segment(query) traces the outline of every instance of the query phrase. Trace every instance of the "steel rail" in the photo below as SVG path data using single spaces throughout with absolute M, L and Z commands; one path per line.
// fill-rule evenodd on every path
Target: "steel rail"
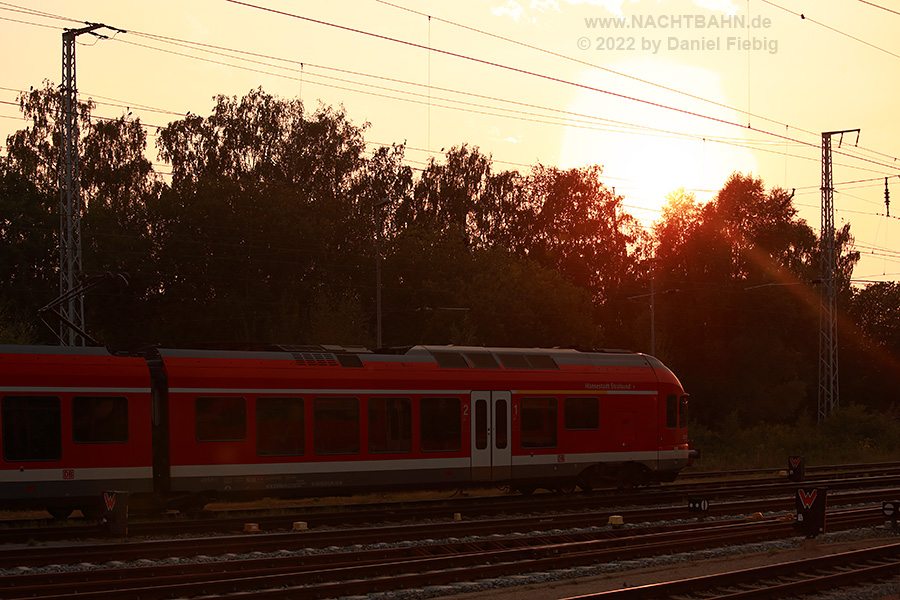
M 150 558 L 188 557 L 207 554 L 265 552 L 296 548 L 320 548 L 337 545 L 346 545 L 349 539 L 355 544 L 463 537 L 479 535 L 525 533 L 537 530 L 586 528 L 607 525 L 610 516 L 619 515 L 629 524 L 685 519 L 696 521 L 702 517 L 690 512 L 686 505 L 613 511 L 601 511 L 475 520 L 470 519 L 455 521 L 453 513 L 440 514 L 441 522 L 359 528 L 290 530 L 290 522 L 279 522 L 279 532 L 192 538 L 158 539 L 126 542 L 119 541 L 20 547 L 0 546 L 0 569 L 84 562 L 103 563 L 113 560 L 123 561 Z M 708 516 L 751 515 L 757 512 L 793 511 L 795 502 L 792 497 L 763 500 L 748 500 L 711 505 Z M 887 491 L 878 490 L 831 495 L 828 500 L 831 506 L 879 502 L 891 497 Z
M 900 569 L 900 544 L 889 544 L 877 547 L 723 573 L 578 596 L 565 600 L 647 600 L 655 598 L 670 598 L 676 595 L 686 597 L 690 595 L 711 599 L 748 600 L 789 597 L 831 590 L 839 587 L 869 583 L 890 577 L 896 577 Z
M 191 574 L 184 566 L 172 566 L 165 575 L 160 569 L 137 571 L 113 570 L 111 577 L 123 579 L 101 581 L 104 571 L 94 571 L 81 584 L 43 575 L 0 577 L 3 598 L 38 597 L 47 599 L 69 597 L 75 594 L 82 598 L 114 598 L 126 594 L 146 600 L 178 596 L 254 593 L 265 597 L 310 598 L 373 592 L 382 590 L 487 577 L 628 559 L 794 535 L 791 525 L 782 521 L 767 520 L 752 522 L 732 522 L 652 532 L 626 532 L 619 537 L 575 540 L 570 532 L 527 539 L 519 537 L 501 541 L 495 540 L 435 545 L 423 548 L 333 554 L 295 559 L 265 559 L 270 567 L 243 569 L 242 561 L 227 564 L 232 568 L 223 574 L 219 564 L 215 572 Z M 870 523 L 881 518 L 870 508 L 832 513 L 832 520 L 842 526 Z
M 827 486 L 832 497 L 836 491 L 866 487 L 887 488 L 900 486 L 900 476 L 892 475 L 866 478 L 816 479 L 801 484 L 786 482 L 782 479 L 771 481 L 754 480 L 666 486 L 643 491 L 639 494 L 542 494 L 530 497 L 502 498 L 493 497 L 399 503 L 325 511 L 318 508 L 300 508 L 288 515 L 249 513 L 221 519 L 206 519 L 135 522 L 129 524 L 129 534 L 135 536 L 182 535 L 192 533 L 217 533 L 241 530 L 245 522 L 255 521 L 263 531 L 290 529 L 294 521 L 306 521 L 310 528 L 333 527 L 363 524 L 443 519 L 458 513 L 471 517 L 485 517 L 514 514 L 557 513 L 568 511 L 591 511 L 618 506 L 675 503 L 685 503 L 690 496 L 701 496 L 711 501 L 736 497 L 793 496 L 799 487 Z M 86 538 L 99 538 L 105 536 L 105 530 L 99 526 L 78 525 L 70 527 L 40 527 L 0 529 L 0 544 L 21 543 Z M 898 500 L 885 494 L 882 500 Z M 0 568 L 3 564 L 2 551 L 0 551 Z

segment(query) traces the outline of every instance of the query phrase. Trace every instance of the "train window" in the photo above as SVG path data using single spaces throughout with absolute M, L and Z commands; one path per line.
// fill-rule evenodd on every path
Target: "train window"
M 500 361 L 506 369 L 528 369 L 530 366 L 526 357 L 522 354 L 497 354 Z
M 291 397 L 261 397 L 256 400 L 255 414 L 256 418 L 256 437 L 257 455 L 262 456 L 297 456 L 305 454 L 305 426 L 304 403 L 303 398 Z
M 426 452 L 457 451 L 461 450 L 461 432 L 462 428 L 461 409 L 461 402 L 459 398 L 445 397 L 437 397 L 433 398 L 422 398 L 420 402 L 420 427 L 421 451 Z
M 678 397 L 674 394 L 668 394 L 666 400 L 666 426 L 670 429 L 678 428 Z
M 558 437 L 557 428 L 557 399 L 553 397 L 522 398 L 521 411 L 521 448 L 552 448 L 556 446 Z
M 566 430 L 595 430 L 599 429 L 599 398 L 595 397 L 570 397 L 565 399 L 564 410 L 564 422 Z
M 370 398 L 368 402 L 369 424 L 368 430 L 369 446 L 369 451 L 373 453 L 412 452 L 412 411 L 410 398 L 400 397 L 385 397 L 383 398 Z
M 331 398 L 316 398 L 314 402 L 314 446 L 316 455 L 342 455 L 357 454 L 360 449 L 360 425 L 359 402 L 358 398 L 352 397 L 335 397 Z
M 498 369 L 499 366 L 493 355 L 487 352 L 478 352 L 476 353 L 466 353 L 465 356 L 468 361 L 472 364 L 473 368 L 480 369 Z
M 531 368 L 535 369 L 554 370 L 558 370 L 559 367 L 553 358 L 547 355 L 535 355 L 531 354 L 526 356 L 527 359 Z
M 79 396 L 72 399 L 73 438 L 76 443 L 120 443 L 127 442 L 129 436 L 128 403 L 126 397 L 101 397 Z
M 687 394 L 680 396 L 679 403 L 679 421 L 680 427 L 688 427 L 688 411 L 689 401 L 688 403 L 689 396 Z
M 455 368 L 468 369 L 469 365 L 460 353 L 454 352 L 432 352 L 432 354 L 441 368 Z
M 363 368 L 363 363 L 361 359 L 358 355 L 354 354 L 346 354 L 340 353 L 335 355 L 339 363 L 342 367 L 359 368 Z
M 483 450 L 487 448 L 488 429 L 488 411 L 487 407 L 488 403 L 486 399 L 476 399 L 474 403 L 475 435 L 475 448 L 479 450 Z
M 508 403 L 506 399 L 498 399 L 495 403 L 495 417 L 494 421 L 495 425 L 495 448 L 502 450 L 506 448 L 508 443 L 508 432 L 507 428 L 508 414 Z
M 195 402 L 195 431 L 196 439 L 201 442 L 224 441 L 242 441 L 246 439 L 246 400 L 242 397 L 196 397 Z
M 2 415 L 3 453 L 5 461 L 57 461 L 61 459 L 61 409 L 60 398 L 53 396 L 5 396 L 2 400 Z
M 529 369 L 558 370 L 558 366 L 555 360 L 549 355 L 533 354 L 498 354 L 500 361 L 506 369 Z

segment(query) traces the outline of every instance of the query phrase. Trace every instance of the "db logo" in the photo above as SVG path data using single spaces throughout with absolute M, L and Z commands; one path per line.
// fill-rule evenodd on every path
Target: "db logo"
M 74 480 L 75 478 L 75 473 L 74 469 L 64 469 L 62 472 L 62 476 L 64 480 Z

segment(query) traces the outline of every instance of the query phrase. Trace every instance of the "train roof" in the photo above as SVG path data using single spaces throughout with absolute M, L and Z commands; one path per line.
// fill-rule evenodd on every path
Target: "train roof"
M 627 350 L 614 349 L 526 348 L 442 345 L 418 345 L 409 347 L 380 349 L 373 351 L 361 346 L 307 345 L 257 345 L 228 349 L 166 349 L 150 350 L 149 355 L 157 353 L 163 358 L 211 358 L 230 359 L 249 358 L 267 360 L 290 360 L 301 366 L 361 368 L 367 363 L 410 363 L 433 364 L 442 369 L 554 370 L 571 367 L 651 367 L 656 369 L 669 370 L 659 360 L 652 356 Z M 76 355 L 96 357 L 122 355 L 102 347 L 73 347 L 42 345 L 0 345 L 0 353 L 17 354 Z M 140 352 L 125 354 L 131 356 L 147 355 L 147 349 Z
M 505 347 L 416 345 L 411 347 L 371 350 L 356 346 L 270 346 L 262 350 L 225 350 L 159 349 L 162 358 L 251 358 L 277 360 L 292 360 L 301 365 L 312 366 L 363 367 L 365 363 L 430 363 L 444 369 L 503 369 L 556 370 L 562 367 L 651 367 L 667 369 L 662 363 L 652 356 L 625 350 L 602 349 L 588 350 L 553 348 L 509 348 Z
M 0 354 L 47 354 L 70 355 L 75 354 L 89 356 L 111 356 L 110 351 L 104 347 L 76 347 L 64 346 L 42 345 L 0 345 Z

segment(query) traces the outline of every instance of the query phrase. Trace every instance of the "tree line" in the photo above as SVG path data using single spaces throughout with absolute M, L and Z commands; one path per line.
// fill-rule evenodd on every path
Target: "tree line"
M 695 419 L 710 425 L 729 417 L 749 424 L 785 422 L 815 411 L 817 394 L 818 236 L 798 215 L 790 194 L 751 175 L 734 172 L 711 202 L 701 204 L 684 191 L 672 193 L 659 220 L 649 231 L 624 209 L 623 198 L 604 184 L 600 166 L 563 169 L 536 163 L 528 172 L 496 170 L 490 156 L 463 142 L 416 172 L 404 162 L 404 143 L 369 149 L 364 136 L 367 126 L 353 124 L 343 109 L 321 105 L 310 113 L 298 99 L 277 98 L 259 88 L 241 97 L 218 96 L 209 116 L 188 115 L 150 133 L 138 118 L 90 119 L 91 102 L 79 106 L 84 273 L 127 272 L 129 284 L 94 288 L 85 299 L 87 328 L 111 348 L 251 343 L 375 345 L 376 248 L 380 248 L 384 345 L 449 344 L 508 346 L 616 347 L 650 352 L 650 300 L 655 308 L 655 351 L 691 391 Z M 36 311 L 58 295 L 58 91 L 48 82 L 19 96 L 26 126 L 9 137 L 0 164 L 0 340 L 9 343 L 55 343 L 53 332 L 36 324 Z M 900 344 L 900 288 L 894 282 L 855 288 L 849 282 L 857 259 L 848 225 L 838 232 L 842 396 L 880 411 L 893 411 Z M 147 157 L 150 136 L 164 166 L 156 168 Z

